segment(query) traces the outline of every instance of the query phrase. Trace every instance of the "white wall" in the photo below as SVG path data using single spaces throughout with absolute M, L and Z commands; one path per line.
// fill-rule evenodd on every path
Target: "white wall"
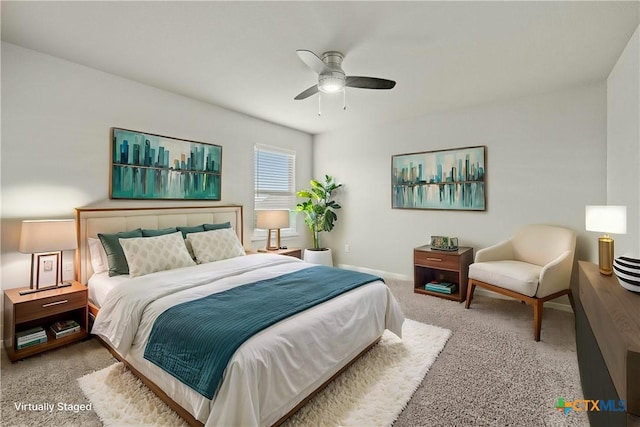
M 586 204 L 602 204 L 606 202 L 606 97 L 604 81 L 589 85 L 551 93 L 425 116 L 390 124 L 372 124 L 365 128 L 327 133 L 314 138 L 314 175 L 332 174 L 345 185 L 339 199 L 342 205 L 334 231 L 324 237 L 324 243 L 335 250 L 337 262 L 413 277 L 412 248 L 427 243 L 431 235 L 458 236 L 460 245 L 483 248 L 507 237 L 520 226 L 531 223 L 546 223 L 571 227 L 578 235 L 577 259 L 597 259 L 596 236 L 584 230 L 584 209 Z M 487 212 L 475 212 L 391 209 L 391 155 L 396 154 L 470 146 L 485 145 L 487 149 Z M 344 253 L 344 244 L 350 244 L 350 253 Z
M 627 235 L 614 235 L 616 256 L 630 253 L 640 256 L 640 81 L 640 40 L 639 31 L 637 28 L 607 79 L 607 203 L 613 205 L 627 205 Z
M 72 218 L 76 207 L 92 204 L 141 205 L 135 201 L 109 201 L 110 127 L 117 127 L 223 145 L 222 203 L 244 204 L 245 246 L 251 246 L 253 202 L 253 145 L 258 142 L 297 151 L 296 180 L 299 185 L 307 184 L 311 176 L 311 136 L 307 134 L 98 71 L 7 43 L 2 43 L 2 137 L 1 156 L 2 224 L 1 269 L 2 289 L 28 286 L 30 256 L 17 252 L 21 221 L 25 219 Z M 286 242 L 290 246 L 306 246 L 308 238 L 304 224 L 299 221 L 300 237 Z M 65 262 L 73 260 L 73 252 L 65 253 Z M 263 242 L 252 242 L 255 247 L 264 246 Z

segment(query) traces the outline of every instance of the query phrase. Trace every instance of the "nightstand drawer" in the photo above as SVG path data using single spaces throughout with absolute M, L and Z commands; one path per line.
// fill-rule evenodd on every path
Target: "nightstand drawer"
M 61 313 L 78 308 L 84 308 L 87 304 L 87 291 L 82 292 L 76 292 L 63 294 L 21 303 L 15 305 L 15 322 L 19 323 L 41 318 Z
M 445 253 L 435 253 L 432 251 L 427 252 L 421 251 L 414 251 L 414 264 L 433 268 L 442 269 L 459 270 L 459 256 Z

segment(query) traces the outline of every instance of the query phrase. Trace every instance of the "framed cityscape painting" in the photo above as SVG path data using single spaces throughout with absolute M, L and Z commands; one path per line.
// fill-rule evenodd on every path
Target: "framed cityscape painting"
M 218 145 L 175 138 L 112 127 L 112 152 L 110 194 L 111 199 L 178 199 L 209 200 L 216 201 L 221 200 L 221 175 L 222 147 Z
M 482 211 L 486 210 L 486 146 L 481 146 L 469 147 L 395 155 L 392 156 L 392 208 L 407 209 L 429 209 Z

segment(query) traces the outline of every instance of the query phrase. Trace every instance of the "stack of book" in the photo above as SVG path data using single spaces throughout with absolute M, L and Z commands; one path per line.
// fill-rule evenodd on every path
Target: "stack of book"
M 45 330 L 41 327 L 36 327 L 31 329 L 19 332 L 16 333 L 16 349 L 18 350 L 34 345 L 47 342 L 47 336 Z
M 51 325 L 51 329 L 56 339 L 80 331 L 80 325 L 76 321 L 72 320 L 63 320 L 55 322 Z
M 457 284 L 453 283 L 445 282 L 432 281 L 425 285 L 425 290 L 441 293 L 448 294 L 452 294 L 457 291 Z

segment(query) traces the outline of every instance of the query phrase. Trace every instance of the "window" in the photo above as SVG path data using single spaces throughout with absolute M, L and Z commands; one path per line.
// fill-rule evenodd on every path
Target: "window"
M 294 233 L 296 229 L 296 219 L 295 208 L 296 202 L 295 179 L 295 152 L 275 147 L 257 144 L 254 148 L 254 174 L 255 180 L 254 187 L 255 191 L 254 206 L 254 228 L 255 230 L 256 218 L 255 211 L 259 210 L 284 209 L 290 210 L 290 228 L 283 230 L 284 235 Z M 266 237 L 266 230 L 256 230 L 255 237 Z

